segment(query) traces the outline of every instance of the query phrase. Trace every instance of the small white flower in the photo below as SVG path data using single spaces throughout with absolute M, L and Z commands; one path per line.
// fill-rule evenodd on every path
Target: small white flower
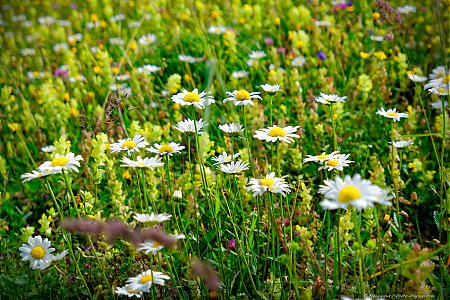
M 219 26 L 211 26 L 207 29 L 208 33 L 218 35 L 224 34 L 228 29 L 227 27 L 221 25 Z
M 244 78 L 248 76 L 249 72 L 248 72 L 244 70 L 239 70 L 241 71 L 233 71 L 231 75 L 231 77 L 238 79 L 240 79 Z
M 162 214 L 154 214 L 152 211 L 151 215 L 147 214 L 139 214 L 137 213 L 132 217 L 136 220 L 143 223 L 161 223 L 163 222 L 171 219 L 172 215 L 164 213 Z
M 117 75 L 116 78 L 117 81 L 125 81 L 130 80 L 131 76 L 128 74 L 124 74 L 120 75 Z
M 442 96 L 446 96 L 449 95 L 450 91 L 450 83 L 449 85 L 433 86 L 432 88 L 428 89 L 428 92 L 434 94 Z
M 123 39 L 116 37 L 114 37 L 109 39 L 109 43 L 112 45 L 121 46 L 125 45 L 125 41 Z
M 295 57 L 291 62 L 291 65 L 294 67 L 299 67 L 303 66 L 306 62 L 306 60 L 304 56 L 299 56 Z
M 200 109 L 204 109 L 204 108 L 212 103 L 216 103 L 212 95 L 211 97 L 211 92 L 207 91 L 209 92 L 204 91 L 199 94 L 197 89 L 195 89 L 191 92 L 186 91 L 188 90 L 183 90 L 183 92 L 172 96 L 171 100 L 174 102 L 183 106 L 187 105 L 188 106 L 193 105 L 198 108 Z
M 370 38 L 372 41 L 381 42 L 385 41 L 384 40 L 384 36 L 381 36 L 371 35 Z
M 145 240 L 144 242 L 140 243 L 138 248 L 136 249 L 139 251 L 141 251 L 148 255 L 151 251 L 151 253 L 154 254 L 164 248 L 164 246 L 159 243 L 155 241 L 149 240 Z M 175 235 L 169 236 L 172 238 L 177 240 L 181 239 L 185 239 L 185 235 L 183 234 L 179 234 L 181 235 Z
M 21 179 L 23 179 L 23 183 L 25 182 L 44 177 L 54 174 L 61 173 L 61 170 L 59 171 L 51 169 L 46 169 L 48 170 L 33 170 L 32 173 L 26 173 L 22 175 L 21 174 Z
M 162 162 L 160 157 L 152 157 L 150 158 L 146 157 L 143 159 L 139 156 L 137 156 L 137 161 L 134 161 L 126 157 L 124 157 L 120 160 L 123 164 L 120 166 L 125 167 L 133 167 L 146 168 L 150 168 L 152 169 L 158 167 L 164 166 L 164 163 Z
M 305 155 L 308 157 L 303 160 L 303 163 L 310 162 L 316 162 L 323 163 L 331 157 L 335 157 L 333 156 L 339 153 L 339 151 L 335 151 L 327 155 L 325 152 L 321 152 L 323 153 L 319 155 Z
M 401 118 L 408 118 L 408 115 L 405 113 L 401 113 L 397 112 L 396 108 L 385 110 L 383 107 L 377 111 L 376 114 L 383 116 L 387 118 L 393 119 L 394 122 L 400 121 Z
M 151 75 L 152 73 L 156 73 L 160 71 L 161 69 L 161 68 L 155 65 L 151 65 L 150 64 L 137 68 L 137 72 L 141 74 Z
M 411 71 L 406 73 L 408 74 L 407 75 L 410 80 L 414 82 L 423 82 L 427 81 L 428 77 L 426 76 L 421 76 L 413 73 L 415 72 Z
M 224 164 L 222 163 L 228 163 L 232 161 L 234 159 L 240 156 L 242 154 L 239 152 L 233 155 L 229 155 L 224 151 L 221 155 L 214 157 L 211 158 L 211 159 L 216 162 L 212 165 Z
M 132 140 L 131 138 L 123 139 L 119 139 L 119 141 L 110 145 L 111 147 L 111 153 L 126 151 L 129 156 L 130 154 L 134 152 L 146 147 L 149 143 L 145 141 L 144 137 L 140 135 L 135 135 Z
M 444 101 L 444 103 L 440 100 L 436 101 L 431 103 L 431 107 L 434 109 L 442 109 L 443 104 L 444 104 L 444 107 L 448 107 L 448 101 Z
M 322 166 L 317 169 L 320 170 L 324 169 L 329 171 L 333 170 L 337 170 L 342 171 L 344 167 L 350 166 L 349 165 L 349 163 L 353 163 L 354 161 L 347 160 L 350 154 L 337 154 L 337 153 L 333 155 L 329 155 L 326 160 L 327 161 L 324 161 Z
M 176 198 L 181 199 L 183 197 L 182 192 L 182 190 L 175 190 L 173 193 L 173 197 Z
M 230 123 L 230 124 L 219 125 L 219 129 L 223 131 L 224 132 L 231 134 L 237 134 L 244 131 L 244 130 L 241 124 L 234 123 Z
M 267 56 L 265 52 L 263 51 L 253 51 L 249 54 L 249 58 L 253 60 L 258 60 L 263 58 Z
M 21 55 L 24 56 L 30 56 L 35 55 L 36 51 L 34 48 L 24 48 L 20 50 Z
M 220 164 L 218 169 L 225 173 L 232 174 L 241 173 L 241 172 L 246 170 L 250 168 L 249 167 L 248 163 L 239 160 L 237 161 L 232 161 L 229 163 L 224 164 Z
M 130 297 L 136 296 L 138 298 L 142 298 L 140 297 L 144 294 L 143 293 L 138 291 L 139 290 L 133 290 L 130 285 L 126 285 L 123 287 L 116 287 L 115 293 L 119 295 L 122 295 Z
M 372 184 L 370 181 L 362 179 L 360 175 L 356 174 L 353 178 L 346 176 L 343 181 L 340 177 L 336 177 L 335 180 L 325 180 L 323 185 L 320 186 L 319 193 L 323 194 L 325 198 L 320 204 L 323 209 L 327 209 L 334 210 L 332 209 L 342 208 L 346 209 L 350 205 L 359 210 L 374 206 L 374 203 L 381 203 L 387 205 L 392 205 L 388 200 L 391 198 L 386 191 L 377 186 Z
M 38 172 L 46 172 L 51 171 L 49 172 L 53 174 L 61 172 L 63 170 L 79 172 L 77 167 L 80 167 L 80 163 L 83 159 L 81 155 L 76 156 L 71 152 L 65 155 L 56 154 L 54 159 L 51 161 L 47 161 L 42 164 L 38 167 Z
M 45 146 L 41 148 L 42 153 L 43 152 L 50 153 L 56 150 L 56 147 L 53 145 L 47 145 L 49 146 Z
M 332 26 L 332 23 L 330 21 L 326 20 L 318 20 L 314 22 L 315 26 L 320 27 L 328 27 Z
M 138 39 L 138 43 L 145 46 L 154 43 L 157 39 L 157 38 L 155 34 L 148 34 L 143 36 Z
M 120 21 L 125 20 L 125 15 L 123 14 L 118 14 L 113 16 L 112 16 L 109 18 L 110 22 L 116 22 Z
M 161 156 L 167 154 L 170 156 L 171 156 L 175 153 L 180 153 L 185 147 L 177 143 L 172 142 L 168 144 L 159 144 L 157 143 L 152 147 L 145 149 L 153 153 L 160 154 Z
M 294 138 L 300 138 L 300 136 L 294 133 L 301 127 L 299 126 L 288 126 L 283 128 L 276 125 L 269 127 L 260 129 L 256 131 L 253 137 L 264 141 L 271 142 L 275 142 L 280 141 L 288 143 L 294 142 Z
M 406 14 L 415 13 L 416 11 L 416 7 L 411 5 L 404 5 L 406 6 L 401 6 L 397 7 L 397 12 L 401 14 Z
M 255 105 L 251 99 L 263 99 L 259 96 L 261 92 L 253 92 L 249 93 L 248 91 L 244 90 L 235 90 L 232 92 L 225 92 L 227 93 L 229 97 L 223 100 L 224 103 L 231 101 L 237 106 Z
M 263 84 L 265 85 L 261 85 L 261 88 L 266 92 L 270 94 L 274 94 L 280 91 L 282 91 L 279 84 L 273 85 L 267 84 Z
M 179 121 L 176 126 L 173 127 L 183 133 L 193 134 L 197 132 L 197 134 L 201 135 L 202 134 L 206 134 L 206 132 L 201 130 L 204 129 L 208 124 L 204 122 L 203 123 L 202 117 L 200 120 L 196 121 L 188 119 L 187 119 L 183 121 Z
M 284 177 L 275 177 L 275 172 L 271 172 L 270 174 L 266 175 L 266 177 L 262 179 L 251 178 L 246 189 L 248 191 L 253 193 L 253 196 L 260 196 L 267 192 L 275 193 L 279 193 L 285 196 L 291 192 L 289 185 L 285 182 Z
M 414 142 L 407 140 L 402 140 L 398 141 L 394 141 L 391 143 L 390 141 L 389 144 L 393 144 L 394 147 L 398 148 L 402 148 L 413 145 L 414 143 Z
M 201 57 L 195 57 L 188 55 L 184 55 L 180 54 L 178 57 L 180 61 L 184 62 L 193 63 L 197 63 L 201 62 L 205 60 L 205 58 Z
M 80 42 L 82 40 L 82 36 L 84 36 L 80 33 L 76 33 L 78 34 L 70 35 L 67 37 L 69 43 L 72 44 L 77 43 L 75 42 Z
M 133 291 L 145 292 L 149 292 L 152 284 L 156 284 L 164 286 L 165 280 L 169 280 L 170 277 L 160 272 L 156 272 L 151 270 L 148 270 L 135 277 L 132 277 L 127 280 L 127 286 Z
M 21 253 L 22 261 L 30 261 L 30 265 L 32 269 L 38 269 L 42 270 L 50 266 L 53 261 L 60 260 L 67 255 L 68 251 L 66 250 L 56 256 L 50 253 L 55 252 L 55 248 L 51 248 L 51 243 L 47 238 L 43 240 L 41 236 L 33 237 L 28 237 L 28 244 L 23 244 L 19 249 Z
M 450 73 L 446 72 L 446 70 L 445 66 L 438 66 L 433 69 L 431 74 L 429 76 L 430 79 L 436 79 L 444 77 L 450 74 Z
M 346 98 L 347 98 L 346 96 L 342 97 L 339 96 L 335 94 L 330 94 L 330 95 L 320 92 L 320 96 L 316 98 L 316 102 L 318 102 L 324 104 L 331 104 L 337 102 L 345 102 Z

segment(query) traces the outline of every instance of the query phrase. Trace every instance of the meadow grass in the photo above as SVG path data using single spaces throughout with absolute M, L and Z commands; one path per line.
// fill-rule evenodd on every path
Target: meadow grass
M 0 217 L 0 299 L 11 299 L 140 297 L 144 299 L 293 299 L 422 298 L 445 299 L 450 298 L 449 157 L 449 1 L 299 1 L 153 1 L 54 1 L 2 3 L 0 15 L 0 96 L 1 102 L 0 175 L 2 182 Z

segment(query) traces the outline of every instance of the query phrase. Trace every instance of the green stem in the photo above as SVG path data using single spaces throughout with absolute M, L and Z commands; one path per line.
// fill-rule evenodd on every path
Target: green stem
M 355 231 L 357 241 L 359 245 L 358 246 L 357 252 L 358 260 L 359 278 L 361 293 L 361 298 L 364 298 L 365 292 L 365 284 L 363 276 L 363 254 L 362 256 L 363 246 L 362 241 L 360 233 L 360 229 L 361 223 L 358 219 L 358 217 L 357 212 L 355 208 L 353 208 L 352 213 L 354 221 Z

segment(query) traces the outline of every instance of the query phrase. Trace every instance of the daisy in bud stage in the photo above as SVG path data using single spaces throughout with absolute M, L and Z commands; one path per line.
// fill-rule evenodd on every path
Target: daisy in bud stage
M 234 159 L 240 156 L 241 153 L 239 152 L 233 155 L 229 155 L 224 151 L 221 155 L 214 157 L 211 158 L 211 159 L 216 162 L 212 165 L 224 164 L 222 163 L 228 163 L 232 161 Z
M 31 267 L 33 269 L 38 269 L 42 270 L 50 266 L 53 261 L 61 260 L 63 258 L 67 255 L 68 251 L 66 250 L 56 256 L 51 253 L 55 251 L 55 248 L 51 248 L 51 243 L 47 238 L 43 240 L 41 236 L 33 237 L 28 237 L 28 244 L 24 244 L 19 248 L 21 257 L 23 261 L 30 261 Z
M 80 163 L 83 159 L 81 155 L 76 156 L 71 152 L 66 155 L 61 155 L 57 153 L 52 161 L 47 161 L 39 166 L 37 171 L 44 173 L 49 172 L 52 174 L 59 173 L 63 170 L 69 171 L 69 172 L 73 171 L 78 172 L 78 167 L 80 167 Z
M 253 137 L 264 141 L 271 142 L 275 142 L 280 141 L 288 143 L 294 142 L 294 138 L 300 138 L 300 135 L 295 134 L 301 126 L 288 126 L 283 128 L 275 125 L 270 127 L 260 129 L 256 131 Z
M 323 185 L 320 186 L 319 193 L 323 194 L 325 198 L 320 204 L 323 209 L 327 209 L 334 210 L 332 209 L 342 208 L 346 209 L 349 205 L 353 206 L 358 210 L 364 209 L 368 207 L 373 207 L 375 202 L 387 205 L 392 205 L 388 200 L 391 199 L 387 192 L 377 186 L 372 184 L 369 180 L 361 179 L 361 175 L 357 174 L 352 178 L 348 175 L 343 179 L 336 177 L 335 180 L 325 180 Z
M 240 124 L 235 123 L 231 123 L 229 124 L 219 125 L 219 129 L 223 131 L 224 132 L 231 134 L 237 134 L 244 131 L 243 126 Z
M 342 171 L 344 167 L 350 166 L 349 165 L 349 163 L 353 163 L 354 161 L 347 160 L 350 154 L 341 154 L 335 153 L 337 154 L 329 155 L 327 158 L 323 163 L 323 165 L 317 170 L 321 170 L 324 169 L 328 171 L 335 170 Z
M 199 95 L 198 90 L 199 89 L 195 89 L 191 92 L 186 91 L 188 90 L 183 90 L 183 92 L 177 94 L 172 96 L 172 101 L 183 106 L 190 106 L 192 105 L 200 109 L 203 109 L 210 104 L 215 102 L 213 96 L 210 96 L 211 92 L 202 91 Z
M 164 213 L 162 214 L 154 214 L 153 211 L 150 215 L 148 214 L 139 214 L 137 213 L 132 217 L 136 220 L 143 223 L 161 223 L 163 222 L 171 219 L 172 215 Z
M 127 280 L 127 287 L 133 291 L 137 291 L 145 293 L 149 292 L 152 284 L 156 284 L 164 286 L 165 280 L 169 280 L 170 277 L 160 272 L 156 272 L 151 270 L 148 270 L 135 277 L 132 277 Z
M 136 135 L 133 139 L 127 138 L 129 139 L 119 139 L 119 141 L 110 145 L 111 147 L 111 153 L 117 152 L 126 151 L 128 155 L 143 148 L 144 148 L 149 145 L 149 143 L 145 141 L 144 137 L 140 135 Z
M 171 156 L 175 153 L 180 153 L 185 147 L 177 143 L 172 142 L 168 144 L 159 144 L 157 143 L 152 147 L 145 149 L 153 153 L 160 154 L 161 156 L 166 154 L 170 156 Z
M 285 182 L 284 177 L 275 177 L 275 172 L 271 172 L 270 174 L 266 175 L 266 177 L 262 179 L 251 178 L 246 188 L 246 190 L 253 193 L 253 196 L 260 196 L 267 192 L 275 193 L 279 193 L 285 196 L 291 192 L 289 185 Z
M 338 96 L 339 95 L 332 94 L 328 95 L 321 92 L 319 97 L 316 98 L 316 102 L 317 102 L 328 105 L 337 102 L 345 102 L 346 98 L 347 98 L 346 96 L 342 97 Z
M 197 121 L 195 121 L 195 125 L 193 120 L 187 119 L 183 121 L 179 121 L 174 127 L 174 128 L 183 133 L 191 134 L 195 134 L 197 128 L 197 134 L 201 135 L 202 134 L 206 134 L 206 132 L 202 131 L 208 124 L 205 122 L 203 122 L 202 118 Z
M 139 156 L 138 156 L 136 161 L 130 159 L 124 156 L 121 160 L 122 164 L 121 167 L 133 167 L 146 168 L 150 168 L 152 169 L 158 167 L 164 166 L 164 164 L 159 157 L 152 157 L 150 158 L 146 157 L 143 159 Z
M 408 114 L 404 113 L 397 112 L 396 108 L 385 110 L 384 108 L 380 108 L 376 113 L 377 114 L 383 116 L 387 118 L 393 119 L 394 122 L 400 121 L 401 118 L 408 118 Z
M 264 84 L 265 85 L 260 85 L 262 89 L 266 92 L 271 95 L 275 94 L 280 91 L 282 91 L 279 84 L 274 85 Z
M 254 104 L 252 100 L 253 99 L 263 99 L 259 96 L 261 92 L 251 92 L 251 93 L 245 90 L 235 90 L 232 92 L 226 92 L 229 97 L 223 100 L 224 103 L 231 101 L 237 106 L 255 105 Z
M 239 160 L 237 161 L 231 161 L 230 163 L 220 164 L 218 169 L 225 173 L 232 174 L 236 174 L 246 170 L 249 169 L 249 166 L 247 162 L 244 162 Z

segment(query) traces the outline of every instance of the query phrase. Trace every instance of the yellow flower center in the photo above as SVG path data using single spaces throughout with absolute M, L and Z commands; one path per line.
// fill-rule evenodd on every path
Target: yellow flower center
M 249 100 L 251 97 L 249 92 L 245 90 L 240 90 L 236 93 L 235 98 L 236 100 L 240 101 Z
M 442 83 L 446 84 L 450 82 L 450 74 L 448 75 L 443 77 Z
M 390 111 L 388 113 L 387 111 L 387 116 L 393 117 L 397 117 L 398 114 L 396 112 Z
M 230 162 L 231 161 L 231 157 L 226 157 L 225 160 L 225 162 Z
M 344 203 L 352 201 L 361 197 L 361 193 L 359 189 L 358 188 L 354 186 L 349 185 L 344 187 L 343 187 L 339 193 L 338 197 L 338 201 Z
M 337 159 L 331 159 L 333 160 L 328 160 L 326 163 L 327 165 L 335 167 L 336 166 L 339 164 L 339 160 Z
M 61 167 L 66 165 L 69 161 L 69 159 L 67 159 L 67 158 L 63 156 L 64 157 L 60 157 L 53 159 L 51 165 L 52 167 L 61 166 Z
M 277 127 L 272 128 L 269 132 L 268 135 L 272 137 L 282 137 L 286 135 L 286 133 L 283 128 Z
M 168 153 L 172 153 L 174 149 L 173 148 L 172 146 L 168 145 L 162 145 L 159 150 L 159 153 L 167 152 Z
M 443 87 L 440 88 L 436 91 L 439 93 L 444 93 L 445 91 Z
M 144 275 L 144 277 L 143 275 L 139 281 L 139 283 L 144 284 L 148 282 L 153 280 L 153 279 L 152 275 Z
M 161 244 L 160 243 L 155 241 L 153 244 L 153 248 L 155 249 L 161 246 Z
M 270 185 L 274 184 L 274 180 L 271 178 L 265 178 L 260 180 L 260 184 L 264 186 L 272 186 Z
M 134 142 L 130 140 L 131 141 L 126 141 L 122 144 L 122 148 L 132 149 L 132 148 L 136 147 L 137 144 Z
M 328 154 L 323 154 L 321 155 L 317 155 L 316 158 L 321 160 L 327 158 L 328 156 Z
M 39 260 L 37 259 L 42 259 L 45 255 L 45 251 L 41 246 L 37 246 L 32 249 L 31 254 L 33 258 Z
M 192 103 L 195 102 L 199 102 L 201 98 L 200 95 L 194 92 L 188 92 L 188 93 L 184 95 L 183 100 L 184 98 L 184 101 Z

